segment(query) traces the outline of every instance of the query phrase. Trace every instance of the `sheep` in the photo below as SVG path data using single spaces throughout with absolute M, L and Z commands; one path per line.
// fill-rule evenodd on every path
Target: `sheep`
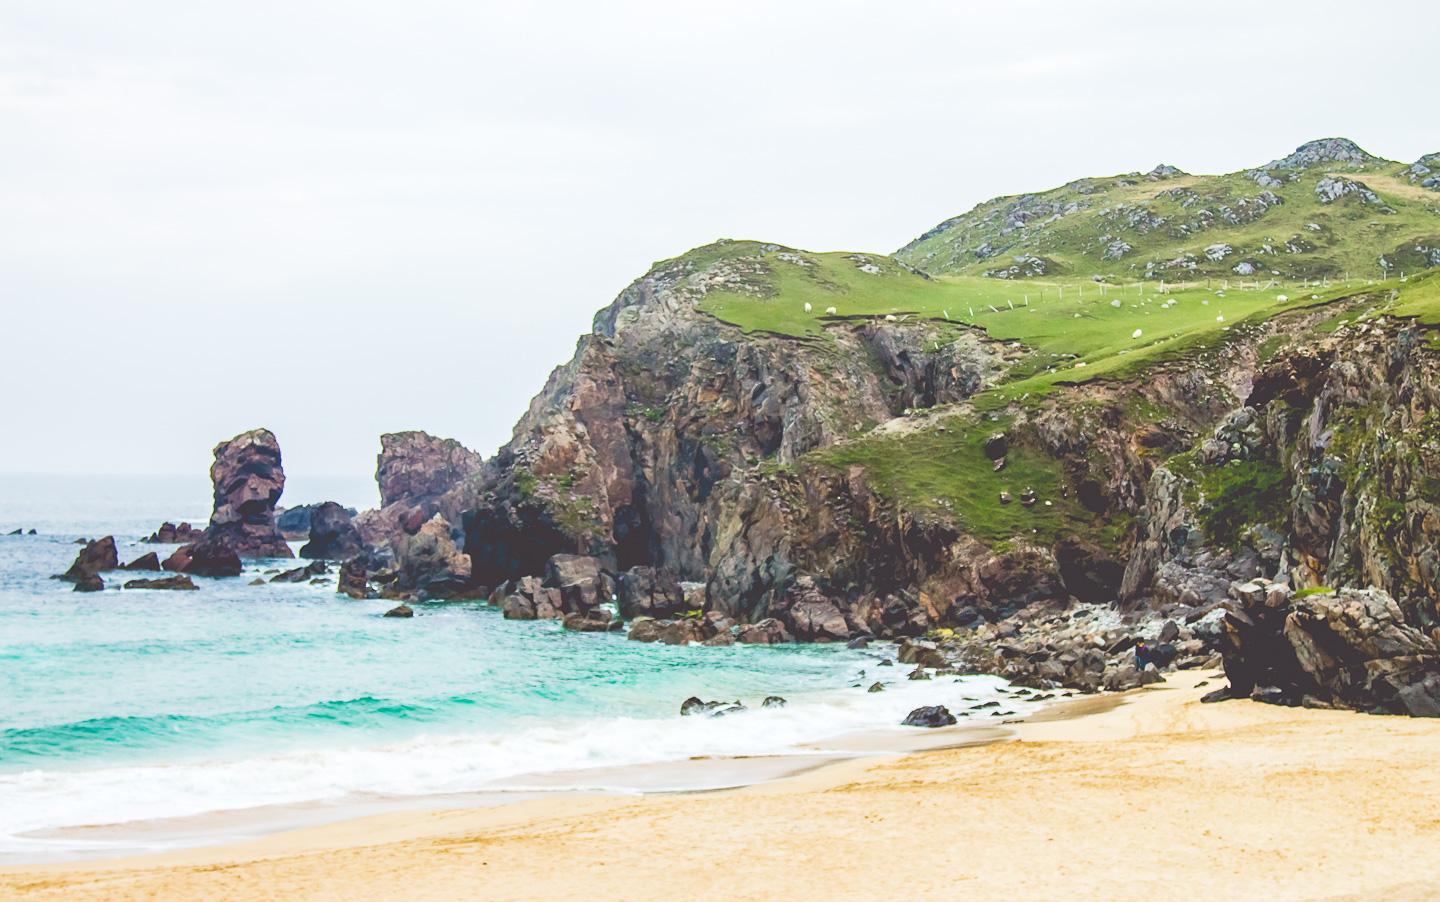
M 1117 298 L 1110 301 L 1110 307 L 1119 309 L 1122 305 L 1121 300 Z
M 828 306 L 825 311 L 826 315 L 833 316 L 837 315 L 838 312 L 836 306 Z
M 1141 337 L 1143 333 L 1141 329 L 1138 328 L 1133 331 L 1132 335 L 1132 339 L 1137 339 Z
M 897 321 L 897 317 L 892 314 L 887 314 L 884 318 L 886 322 L 890 322 L 892 323 Z
M 811 313 L 813 308 L 810 302 L 805 302 L 803 305 L 803 309 L 806 314 Z

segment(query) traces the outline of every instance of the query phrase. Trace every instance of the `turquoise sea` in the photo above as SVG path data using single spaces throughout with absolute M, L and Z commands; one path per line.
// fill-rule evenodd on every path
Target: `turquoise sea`
M 71 564 L 79 538 L 115 534 L 123 561 L 163 547 L 138 542 L 163 519 L 204 521 L 209 498 L 192 481 L 0 479 L 0 531 L 35 527 L 37 536 L 0 536 L 0 860 L 104 852 L 109 844 L 74 828 L 146 822 L 278 805 L 343 804 L 348 800 L 545 789 L 611 790 L 597 770 L 710 756 L 799 755 L 801 744 L 896 725 L 915 705 L 945 703 L 957 708 L 999 696 L 994 678 L 907 682 L 904 668 L 878 666 L 894 647 L 853 650 L 835 646 L 681 648 L 628 642 L 622 635 L 570 633 L 551 622 L 511 622 L 483 603 L 426 603 L 410 621 L 381 618 L 390 603 L 348 600 L 327 587 L 302 584 L 248 585 L 253 578 L 292 562 L 256 561 L 238 579 L 199 579 L 199 592 L 121 590 L 122 574 L 107 574 L 105 592 L 86 595 L 51 577 Z M 743 700 L 751 710 L 722 718 L 679 717 L 679 703 L 690 696 Z M 766 695 L 784 695 L 787 707 L 761 709 Z M 890 684 L 887 692 L 865 692 L 876 679 Z

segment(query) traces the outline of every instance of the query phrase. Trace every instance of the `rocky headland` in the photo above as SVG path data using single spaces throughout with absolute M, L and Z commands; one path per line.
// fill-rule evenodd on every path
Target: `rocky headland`
M 657 264 L 600 311 L 569 362 L 557 368 L 492 458 L 417 430 L 383 435 L 376 473 L 382 507 L 352 517 L 332 503 L 311 511 L 305 556 L 342 560 L 339 592 L 403 600 L 486 598 L 512 619 L 556 619 L 572 630 L 625 630 L 631 639 L 679 644 L 902 641 L 899 660 L 923 678 L 937 671 L 998 673 L 1038 693 L 1061 686 L 1087 692 L 1140 686 L 1171 670 L 1224 664 L 1231 683 L 1214 698 L 1245 695 L 1276 702 L 1440 715 L 1440 482 L 1440 371 L 1431 331 L 1440 321 L 1440 283 L 1426 275 L 1388 282 L 1339 280 L 1349 254 L 1411 261 L 1412 251 L 1373 245 L 1361 222 L 1384 215 L 1401 231 L 1440 228 L 1440 214 L 1413 183 L 1423 172 L 1371 156 L 1344 139 L 1323 139 L 1251 172 L 1204 178 L 1167 167 L 989 203 L 937 226 L 895 255 L 812 254 L 778 245 L 723 241 Z M 221 547 L 239 557 L 290 556 L 273 518 L 284 479 L 275 437 L 259 429 L 216 447 L 214 516 L 200 540 L 171 559 Z M 1242 261 L 1279 255 L 1268 283 L 1230 283 Z M 1238 237 L 1259 220 L 1298 234 L 1251 248 Z M 1007 284 L 1044 277 L 1072 279 L 1017 295 Z M 1159 259 L 1194 244 L 1193 266 Z M 1191 326 L 1166 334 L 1163 324 L 1184 310 Z M 1025 262 L 998 270 L 989 259 L 1003 252 Z

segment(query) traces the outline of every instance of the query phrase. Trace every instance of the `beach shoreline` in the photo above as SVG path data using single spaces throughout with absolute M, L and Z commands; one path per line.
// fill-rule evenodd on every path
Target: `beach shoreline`
M 900 891 L 912 898 L 1113 898 L 1120 895 L 1300 898 L 1423 898 L 1431 894 L 1440 824 L 1431 805 L 1440 788 L 1431 764 L 1440 722 L 1268 706 L 1244 700 L 1203 706 L 1198 697 L 1214 685 L 1214 675 L 1182 672 L 1163 684 L 1122 696 L 1086 701 L 1102 710 L 1076 717 L 1042 717 L 1014 726 L 1015 740 L 881 758 L 858 758 L 745 788 L 704 793 L 535 799 L 501 807 L 388 813 L 268 836 L 254 841 L 125 859 L 0 868 L 0 895 L 40 899 L 213 898 L 628 898 L 765 898 L 825 890 L 831 898 L 867 898 Z

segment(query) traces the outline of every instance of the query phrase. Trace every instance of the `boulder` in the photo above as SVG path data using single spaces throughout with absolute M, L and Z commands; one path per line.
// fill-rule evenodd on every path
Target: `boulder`
M 383 613 L 383 617 L 390 618 L 410 618 L 414 616 L 414 610 L 406 604 L 403 603 Z
M 624 617 L 648 616 L 658 618 L 672 617 L 687 610 L 684 593 L 674 573 L 668 569 L 645 566 L 637 566 L 620 574 L 616 581 L 616 591 L 620 612 Z
M 123 584 L 123 588 L 127 590 L 140 589 L 165 590 L 195 590 L 199 588 L 188 575 L 178 574 L 173 576 L 153 579 L 137 579 L 128 581 Z
M 123 569 L 129 571 L 159 571 L 161 568 L 160 561 L 157 553 L 152 551 L 144 554 L 124 566 Z
M 98 575 L 92 574 L 89 574 L 78 577 L 75 581 L 73 591 L 82 592 L 96 592 L 104 590 L 103 580 Z
M 594 557 L 569 554 L 558 554 L 550 557 L 547 562 L 543 586 L 560 590 L 562 601 L 562 609 L 567 613 L 588 613 L 603 603 L 611 602 L 616 595 L 614 580 L 604 569 L 601 561 Z
M 904 664 L 915 664 L 921 667 L 937 668 L 946 667 L 950 663 L 939 650 L 935 643 L 924 640 L 905 640 L 900 644 L 897 654 L 897 660 Z
M 217 577 L 238 576 L 242 568 L 240 558 L 236 551 L 222 540 L 206 537 L 197 542 L 178 548 L 163 564 L 164 569 L 196 575 Z
M 705 714 L 716 716 L 745 710 L 744 705 L 737 700 L 732 702 L 716 701 L 703 701 L 697 697 L 691 697 L 682 702 L 679 714 L 686 716 Z
M 778 696 L 767 696 L 762 703 L 762 708 L 781 708 L 786 707 L 788 703 L 785 698 Z
M 364 599 L 372 597 L 374 593 L 368 583 L 368 570 L 366 561 L 364 557 L 355 557 L 344 562 L 340 567 L 337 585 L 337 592 L 355 599 Z
M 88 542 L 80 551 L 71 567 L 57 578 L 72 582 L 76 582 L 99 573 L 119 569 L 118 554 L 113 536 L 106 536 L 100 539 Z
M 993 461 L 997 461 L 1006 457 L 1009 448 L 1007 436 L 1003 433 L 995 433 L 986 438 L 983 445 L 983 450 L 987 458 Z
M 335 502 L 324 502 L 313 509 L 309 518 L 309 541 L 298 551 L 301 557 L 316 559 L 346 560 L 364 552 L 365 546 L 353 522 L 354 513 Z
M 755 623 L 742 627 L 737 637 L 737 641 L 747 644 L 772 644 L 789 643 L 795 641 L 793 637 L 779 620 L 772 618 L 765 618 Z
M 942 706 L 925 706 L 914 709 L 902 721 L 901 725 L 932 728 L 952 725 L 957 722 L 956 718 L 946 707 Z

